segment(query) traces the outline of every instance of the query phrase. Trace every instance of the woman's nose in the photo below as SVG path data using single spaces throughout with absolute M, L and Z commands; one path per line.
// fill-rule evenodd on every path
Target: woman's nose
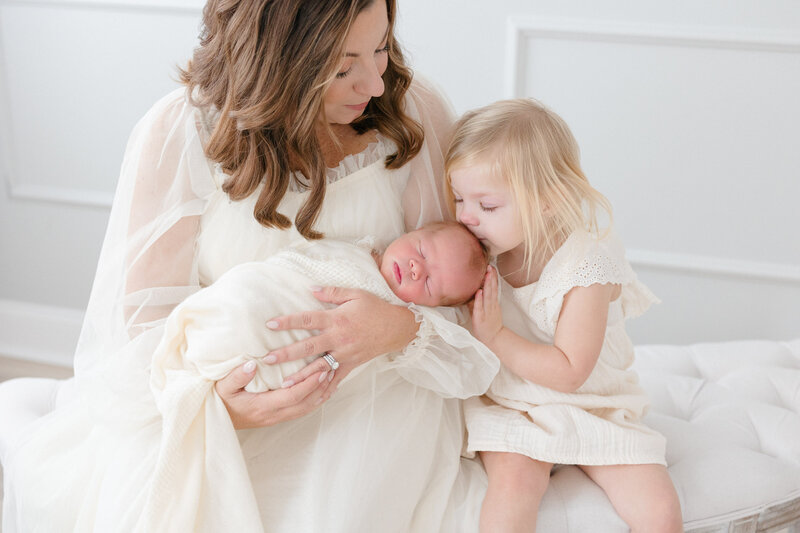
M 382 78 L 382 74 L 376 65 L 372 65 L 367 71 L 359 82 L 359 86 L 357 88 L 360 92 L 371 97 L 380 97 L 384 91 L 384 82 Z

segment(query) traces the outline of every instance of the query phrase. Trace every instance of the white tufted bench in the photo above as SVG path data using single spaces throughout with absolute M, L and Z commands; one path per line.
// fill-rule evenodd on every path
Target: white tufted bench
M 646 422 L 666 436 L 669 471 L 680 496 L 686 530 L 695 533 L 743 533 L 747 532 L 800 533 L 800 343 L 800 339 L 790 342 L 747 341 L 686 346 L 641 346 L 637 348 L 636 369 L 653 402 Z M 615 513 L 603 492 L 576 467 L 562 466 L 555 469 L 540 510 L 538 531 L 551 533 L 624 532 L 628 529 Z M 66 396 L 70 381 L 19 379 L 0 384 L 0 460 L 8 444 L 7 439 L 19 426 L 49 410 Z

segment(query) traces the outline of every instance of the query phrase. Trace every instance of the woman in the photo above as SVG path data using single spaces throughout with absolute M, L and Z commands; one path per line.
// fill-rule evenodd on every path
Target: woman
M 158 102 L 135 128 L 128 146 L 75 363 L 78 398 L 24 429 L 4 458 L 6 494 L 3 531 L 176 531 L 186 524 L 172 524 L 171 496 L 148 484 L 162 425 L 148 385 L 150 357 L 162 334 L 164 319 L 175 305 L 238 263 L 265 258 L 298 239 L 326 236 L 351 241 L 371 234 L 385 244 L 406 230 L 444 217 L 440 191 L 442 156 L 451 124 L 450 112 L 435 93 L 411 78 L 393 34 L 395 1 L 211 0 L 205 8 L 202 42 L 182 76 L 188 91 L 176 91 Z M 362 291 L 325 288 L 317 297 L 332 304 L 330 310 L 277 317 L 267 325 L 286 332 L 287 346 L 266 357 L 277 362 L 328 351 L 339 365 L 331 382 L 317 378 L 330 367 L 320 358 L 290 388 L 253 395 L 242 389 L 253 375 L 240 368 L 215 386 L 235 428 L 245 428 L 230 445 L 241 447 L 254 490 L 241 495 L 207 486 L 185 500 L 197 502 L 190 529 L 205 531 L 244 530 L 293 531 L 464 531 L 476 527 L 482 481 L 473 463 L 460 468 L 463 428 L 458 398 L 483 393 L 497 369 L 496 361 L 472 361 L 471 367 L 410 308 L 389 305 Z M 404 350 L 390 361 L 377 355 Z M 311 330 L 314 335 L 292 332 L 293 327 Z M 212 432 L 214 428 L 196 427 L 191 431 Z

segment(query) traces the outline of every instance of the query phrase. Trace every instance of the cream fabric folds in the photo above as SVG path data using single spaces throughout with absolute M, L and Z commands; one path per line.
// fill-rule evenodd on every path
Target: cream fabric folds
M 327 285 L 365 289 L 394 304 L 402 305 L 383 280 L 369 251 L 344 242 L 323 241 L 303 245 L 273 256 L 262 262 L 243 263 L 231 269 L 211 286 L 191 296 L 177 307 L 167 319 L 164 337 L 155 352 L 151 372 L 151 384 L 158 408 L 163 417 L 163 428 L 157 465 L 138 531 L 188 531 L 207 530 L 209 523 L 224 524 L 228 509 L 237 509 L 240 525 L 246 531 L 260 531 L 261 520 L 245 462 L 224 406 L 217 396 L 212 384 L 248 359 L 258 362 L 256 376 L 247 388 L 254 392 L 279 388 L 283 378 L 305 366 L 303 361 L 271 365 L 261 364 L 260 356 L 301 336 L 303 332 L 270 331 L 264 325 L 271 317 L 295 310 L 306 310 L 323 307 L 311 295 L 311 285 Z M 493 354 L 461 327 L 446 320 L 434 309 L 417 308 L 417 312 L 429 318 L 426 323 L 452 346 L 460 350 L 463 358 L 448 369 L 444 360 L 439 376 L 420 367 L 423 385 L 447 395 L 463 398 L 483 391 L 486 387 L 485 372 L 461 372 L 461 368 L 496 369 L 499 365 Z M 372 365 L 386 367 L 392 357 L 386 356 Z M 428 358 L 419 345 L 413 358 Z M 443 308 L 444 312 L 454 316 L 454 310 Z M 225 465 L 223 471 L 211 465 Z
M 563 393 L 527 381 L 503 366 L 484 398 L 474 398 L 468 401 L 465 410 L 469 438 L 468 449 L 471 453 L 479 450 L 515 452 L 543 461 L 562 464 L 614 464 L 665 463 L 665 441 L 661 435 L 640 423 L 649 403 L 635 373 L 630 369 L 634 355 L 633 346 L 624 329 L 624 320 L 640 315 L 657 299 L 637 278 L 626 259 L 622 245 L 613 234 L 599 240 L 583 230 L 572 234 L 546 265 L 537 283 L 518 288 L 503 284 L 503 312 L 505 324 L 519 334 L 535 342 L 552 343 L 564 296 L 574 287 L 611 283 L 622 285 L 622 295 L 610 304 L 606 333 L 597 364 L 585 383 L 575 393 Z
M 242 263 L 265 260 L 300 240 L 296 232 L 261 227 L 253 218 L 252 203 L 230 201 L 220 187 L 227 177 L 203 153 L 203 145 L 214 125 L 214 113 L 194 108 L 180 89 L 160 100 L 136 126 L 129 141 L 75 361 L 77 399 L 18 432 L 4 460 L 3 532 L 133 531 L 141 519 L 158 460 L 163 421 L 150 387 L 152 357 L 165 331 L 166 316 L 181 302 L 204 287 L 213 286 L 224 273 Z M 415 309 L 421 322 L 418 338 L 401 354 L 361 366 L 320 409 L 304 417 L 267 428 L 236 432 L 261 520 L 268 531 L 341 532 L 376 531 L 476 531 L 478 522 L 462 511 L 479 509 L 486 475 L 472 463 L 460 464 L 464 428 L 459 396 L 487 388 L 497 368 L 468 361 L 423 311 Z M 446 103 L 426 83 L 415 80 L 406 99 L 407 112 L 424 126 L 425 140 L 421 153 L 402 169 L 387 171 L 381 159 L 394 148 L 383 139 L 330 172 L 329 185 L 318 229 L 333 239 L 353 241 L 371 234 L 382 244 L 423 223 L 445 217 L 441 191 L 443 147 L 448 143 L 452 116 Z M 213 490 L 199 493 L 215 501 L 197 507 L 198 521 L 208 531 L 247 531 L 253 515 L 236 511 L 253 505 L 246 494 Z M 279 209 L 292 219 L 307 192 L 292 189 Z M 217 437 L 234 432 L 196 424 L 186 430 Z M 226 476 L 229 464 L 217 461 L 203 465 L 213 475 Z M 217 397 L 203 407 L 223 412 Z M 213 521 L 225 514 L 225 524 Z

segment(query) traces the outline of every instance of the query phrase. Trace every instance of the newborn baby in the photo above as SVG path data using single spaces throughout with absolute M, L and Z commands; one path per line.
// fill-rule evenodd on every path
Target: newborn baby
M 155 391 L 163 389 L 166 370 L 191 367 L 210 381 L 221 379 L 232 369 L 250 359 L 258 363 L 256 376 L 246 388 L 250 393 L 279 388 L 284 378 L 296 372 L 319 355 L 301 360 L 269 365 L 260 360 L 269 351 L 308 336 L 307 331 L 272 331 L 264 326 L 267 321 L 276 316 L 324 307 L 311 293 L 312 286 L 334 286 L 365 289 L 387 301 L 399 304 L 405 302 L 431 307 L 460 305 L 470 300 L 481 284 L 488 264 L 487 253 L 478 240 L 460 223 L 442 221 L 405 234 L 390 243 L 383 254 L 364 246 L 333 240 L 310 241 L 277 254 L 264 261 L 241 264 L 222 275 L 214 284 L 192 295 L 174 309 L 167 319 L 164 336 L 154 355 L 151 385 Z

